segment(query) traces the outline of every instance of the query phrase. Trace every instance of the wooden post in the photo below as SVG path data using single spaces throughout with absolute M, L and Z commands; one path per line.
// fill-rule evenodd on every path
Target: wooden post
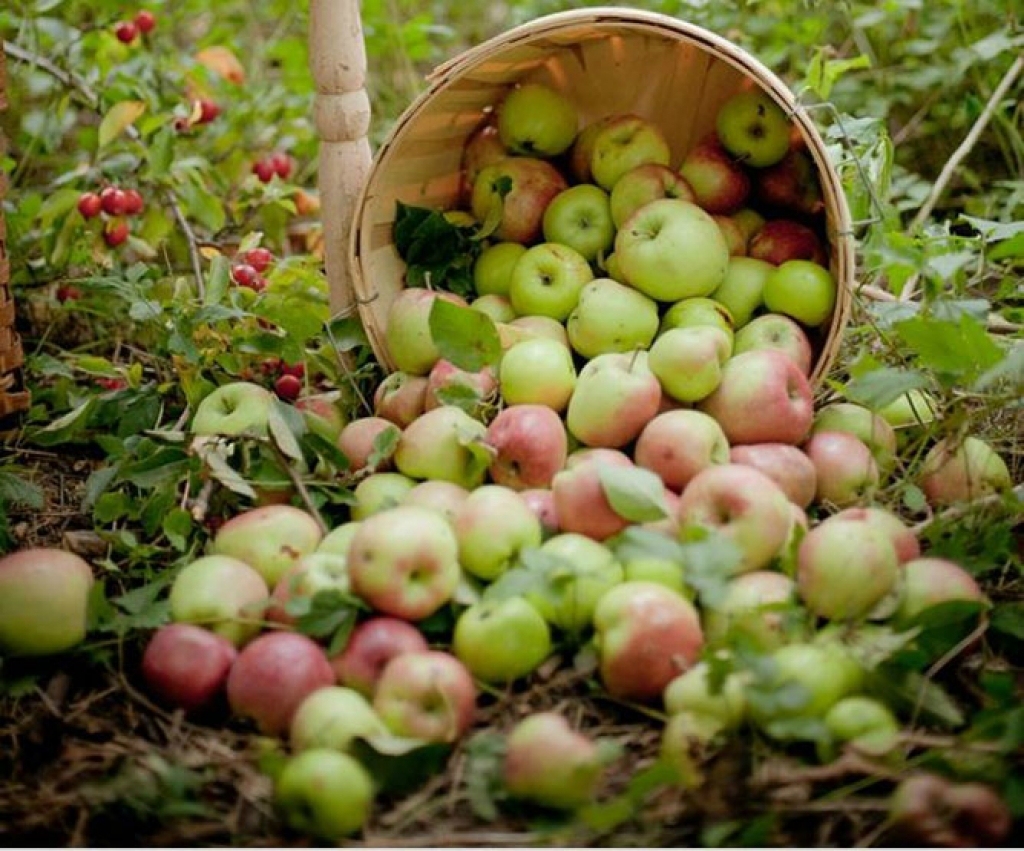
M 366 59 L 359 0 L 310 0 L 310 63 L 316 89 L 315 121 L 320 139 L 319 183 L 324 234 L 326 273 L 333 316 L 355 308 L 348 248 L 349 232 L 358 196 L 368 175 L 371 158 L 368 136 L 371 111 L 365 87 Z

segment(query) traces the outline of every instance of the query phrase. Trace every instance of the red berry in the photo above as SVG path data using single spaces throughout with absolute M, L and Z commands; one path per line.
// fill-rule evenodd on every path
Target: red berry
M 215 102 L 207 99 L 203 99 L 199 101 L 200 109 L 200 115 L 197 124 L 209 123 L 219 116 L 221 109 Z
M 107 186 L 100 192 L 99 197 L 101 202 L 102 210 L 111 216 L 116 216 L 123 215 L 126 211 L 126 197 L 124 191 L 118 188 L 111 186 Z
M 97 378 L 97 384 L 106 390 L 111 391 L 121 390 L 127 387 L 127 382 L 124 378 L 106 377 Z
M 286 153 L 278 152 L 271 155 L 269 159 L 274 171 L 282 180 L 288 178 L 292 169 L 292 163 L 290 158 Z
M 114 31 L 118 40 L 125 44 L 129 44 L 134 41 L 138 34 L 138 28 L 135 23 L 125 21 L 117 24 Z
M 255 268 L 248 264 L 240 263 L 231 267 L 231 276 L 235 283 L 241 286 L 256 289 L 257 282 L 260 278 L 259 274 Z
M 288 374 L 283 374 L 277 378 L 274 385 L 274 389 L 277 395 L 282 399 L 286 401 L 294 401 L 300 395 L 302 387 L 302 381 L 294 375 Z
M 259 247 L 248 250 L 244 255 L 244 260 L 258 272 L 261 273 L 265 272 L 273 260 L 273 254 L 267 249 L 262 247 Z
M 260 365 L 260 369 L 263 374 L 268 376 L 277 374 L 281 368 L 281 359 L 274 357 L 265 359 Z
M 144 200 L 141 194 L 135 189 L 124 190 L 124 214 L 131 216 L 140 214 L 144 208 Z
M 274 165 L 269 159 L 262 159 L 253 164 L 252 171 L 262 183 L 268 183 L 272 180 L 276 173 Z
M 73 285 L 63 284 L 56 289 L 56 298 L 61 304 L 70 301 L 78 301 L 81 297 L 81 292 L 79 288 Z
M 103 237 L 107 246 L 112 248 L 123 244 L 128 238 L 130 229 L 127 221 L 121 220 L 116 220 L 108 223 L 103 232 Z
M 294 364 L 286 364 L 282 363 L 281 372 L 284 375 L 291 375 L 299 379 L 305 378 L 305 365 L 302 361 Z
M 98 216 L 102 209 L 102 201 L 98 194 L 92 192 L 82 193 L 78 201 L 77 208 L 83 217 L 88 219 Z
M 142 10 L 135 15 L 134 22 L 139 32 L 146 34 L 150 33 L 156 26 L 156 19 L 153 13 L 147 10 Z

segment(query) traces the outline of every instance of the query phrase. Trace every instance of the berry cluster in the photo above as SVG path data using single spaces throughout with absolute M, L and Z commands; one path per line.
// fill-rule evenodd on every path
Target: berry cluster
M 184 133 L 196 125 L 208 124 L 217 118 L 221 113 L 221 107 L 215 102 L 207 98 L 200 98 L 193 102 L 191 115 L 176 117 L 173 125 L 176 132 Z
M 156 25 L 156 19 L 152 12 L 145 10 L 140 10 L 132 21 L 120 21 L 114 28 L 114 34 L 119 41 L 125 44 L 132 44 L 140 34 L 145 35 L 153 31 Z
M 268 358 L 261 366 L 262 372 L 269 377 L 275 376 L 273 388 L 278 397 L 284 401 L 295 401 L 301 394 L 305 372 L 305 365 L 301 362 L 293 364 L 288 364 L 277 358 Z
M 267 248 L 257 247 L 246 251 L 237 257 L 230 271 L 232 281 L 237 285 L 260 292 L 266 288 L 266 281 L 262 275 L 269 267 L 273 259 L 273 255 Z
M 84 219 L 92 219 L 103 214 L 107 217 L 103 229 L 103 239 L 108 247 L 115 247 L 127 241 L 130 231 L 129 224 L 125 217 L 140 215 L 144 208 L 144 199 L 137 189 L 123 189 L 109 184 L 99 192 L 85 192 L 79 197 L 77 208 Z
M 263 184 L 270 183 L 275 175 L 284 180 L 290 176 L 292 169 L 292 163 L 290 158 L 285 152 L 276 152 L 255 162 L 252 167 L 252 171 Z

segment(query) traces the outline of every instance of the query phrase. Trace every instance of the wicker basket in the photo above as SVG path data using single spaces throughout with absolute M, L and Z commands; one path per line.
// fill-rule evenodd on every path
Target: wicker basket
M 784 83 L 759 62 L 722 37 L 671 17 L 611 6 L 550 15 L 509 31 L 464 53 L 433 72 L 428 88 L 401 117 L 377 153 L 352 216 L 347 266 L 351 273 L 350 303 L 356 303 L 375 353 L 384 365 L 392 369 L 383 339 L 389 305 L 403 286 L 404 267 L 391 240 L 397 202 L 443 208 L 456 206 L 460 185 L 460 156 L 466 138 L 515 83 L 539 81 L 572 95 L 584 124 L 610 114 L 632 112 L 655 121 L 667 135 L 676 167 L 695 143 L 713 129 L 716 112 L 723 102 L 742 89 L 760 85 L 791 115 L 817 167 L 825 204 L 825 228 L 832 272 L 840 287 L 833 319 L 818 336 L 811 382 L 820 383 L 835 357 L 851 304 L 854 264 L 850 217 L 838 175 L 829 163 L 821 136 Z M 331 282 L 335 292 L 347 285 L 336 274 Z M 325 205 L 325 218 L 339 214 Z

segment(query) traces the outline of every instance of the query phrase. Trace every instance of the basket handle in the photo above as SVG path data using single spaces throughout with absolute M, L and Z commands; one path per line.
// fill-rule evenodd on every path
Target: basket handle
M 310 64 L 316 90 L 314 118 L 320 140 L 319 177 L 326 271 L 332 316 L 345 315 L 356 306 L 348 250 L 348 238 L 357 200 L 369 173 L 371 153 L 368 137 L 371 112 L 366 88 L 366 59 L 359 0 L 311 0 L 309 34 Z

